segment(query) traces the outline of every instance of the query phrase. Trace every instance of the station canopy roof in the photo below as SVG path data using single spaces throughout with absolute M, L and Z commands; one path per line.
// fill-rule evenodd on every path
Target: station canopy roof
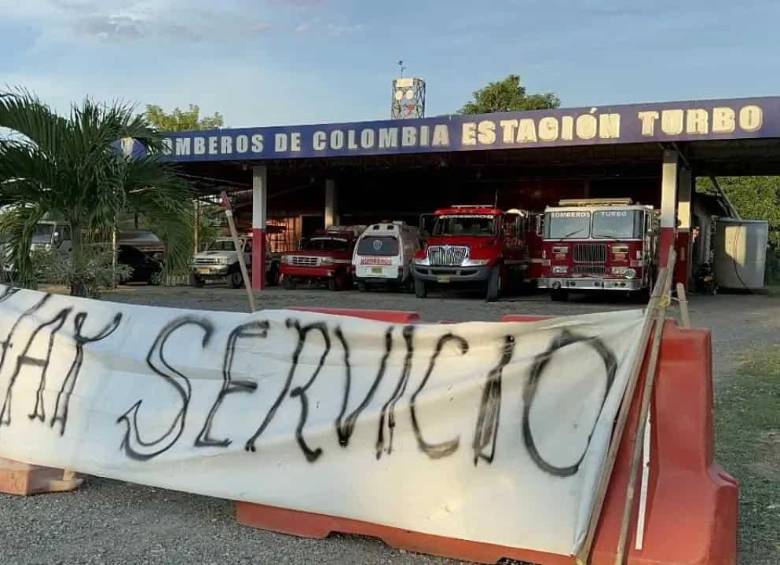
M 754 175 L 780 174 L 780 96 L 638 104 L 471 115 L 448 115 L 418 119 L 372 121 L 310 125 L 233 128 L 164 134 L 167 159 L 180 165 L 182 173 L 192 178 L 200 192 L 213 192 L 218 185 L 235 184 L 237 188 L 251 183 L 247 172 L 253 165 L 266 165 L 276 178 L 333 174 L 363 170 L 425 171 L 455 174 L 466 169 L 479 169 L 495 177 L 520 175 L 526 178 L 627 177 L 658 176 L 662 150 L 675 148 L 697 176 Z

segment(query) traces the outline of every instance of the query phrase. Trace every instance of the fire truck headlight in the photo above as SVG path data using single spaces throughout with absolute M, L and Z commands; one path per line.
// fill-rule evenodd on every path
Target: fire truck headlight
M 483 266 L 488 264 L 490 260 L 488 259 L 468 259 L 463 262 L 462 266 Z
M 625 278 L 630 279 L 632 279 L 636 277 L 636 270 L 631 268 L 627 268 L 624 274 Z
M 555 274 L 566 274 L 568 271 L 568 266 L 553 266 L 552 269 L 552 273 Z
M 414 264 L 417 265 L 426 266 L 430 265 L 429 258 L 426 256 L 422 258 L 415 258 L 414 260 Z

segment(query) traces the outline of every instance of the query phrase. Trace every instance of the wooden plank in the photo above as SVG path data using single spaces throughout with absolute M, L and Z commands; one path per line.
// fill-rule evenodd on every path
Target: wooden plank
M 594 502 L 588 521 L 588 527 L 584 541 L 576 556 L 576 562 L 580 565 L 589 563 L 596 531 L 619 448 L 625 428 L 633 397 L 640 374 L 651 333 L 654 326 L 655 318 L 654 314 L 663 297 L 663 290 L 670 283 L 675 259 L 675 250 L 670 249 L 667 266 L 661 267 L 646 310 L 643 325 L 639 340 L 639 350 L 633 361 L 623 401 L 617 416 L 611 441 L 596 491 Z
M 642 457 L 643 437 L 651 403 L 654 383 L 657 370 L 666 311 L 669 300 L 662 300 L 656 309 L 656 318 L 646 376 L 642 392 L 638 425 L 634 439 L 630 470 L 626 487 L 626 493 L 615 561 L 615 565 L 625 565 L 627 554 L 626 550 L 629 531 L 630 518 L 636 490 L 636 478 Z M 664 287 L 663 297 L 668 297 L 671 289 L 671 274 L 672 268 L 670 268 Z

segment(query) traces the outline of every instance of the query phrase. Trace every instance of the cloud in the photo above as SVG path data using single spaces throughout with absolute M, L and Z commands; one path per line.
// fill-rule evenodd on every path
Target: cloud
M 20 20 L 38 31 L 45 39 L 64 40 L 94 39 L 112 42 L 130 42 L 151 38 L 181 41 L 199 41 L 205 39 L 227 41 L 237 40 L 268 31 L 272 26 L 257 13 L 254 3 L 249 0 L 216 3 L 199 0 L 187 2 L 182 0 L 29 0 L 12 4 L 4 10 L 6 18 Z
M 336 37 L 340 37 L 350 35 L 364 31 L 367 27 L 363 24 L 335 24 L 331 23 L 327 25 L 327 30 L 329 34 Z

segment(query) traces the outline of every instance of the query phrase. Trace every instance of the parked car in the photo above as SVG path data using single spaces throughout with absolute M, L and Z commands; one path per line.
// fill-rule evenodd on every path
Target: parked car
M 332 290 L 343 290 L 352 286 L 353 278 L 352 259 L 355 245 L 360 234 L 366 226 L 334 226 L 324 230 L 317 231 L 311 238 L 301 240 L 298 252 L 283 255 L 281 263 L 281 281 L 284 288 L 291 289 L 302 283 L 316 284 L 325 283 Z
M 383 285 L 401 288 L 412 284 L 412 262 L 415 254 L 420 247 L 420 237 L 418 228 L 399 222 L 386 222 L 371 225 L 361 234 L 356 243 L 352 261 L 358 289 L 364 292 L 368 287 Z
M 203 251 L 193 256 L 191 267 L 191 286 L 201 287 L 208 281 L 225 281 L 233 288 L 239 288 L 243 286 L 243 281 L 238 258 L 232 237 L 219 237 Z M 280 258 L 276 255 L 269 253 L 266 256 L 266 283 L 271 286 L 278 284 L 280 268 Z M 239 240 L 248 272 L 251 272 L 252 252 L 252 242 L 250 237 L 240 236 Z
M 129 276 L 120 280 L 121 283 L 134 282 L 145 282 L 149 284 L 159 284 L 159 277 L 162 270 L 162 252 L 156 252 L 149 253 L 130 245 L 120 245 L 118 248 L 117 263 L 130 266 L 131 271 Z

